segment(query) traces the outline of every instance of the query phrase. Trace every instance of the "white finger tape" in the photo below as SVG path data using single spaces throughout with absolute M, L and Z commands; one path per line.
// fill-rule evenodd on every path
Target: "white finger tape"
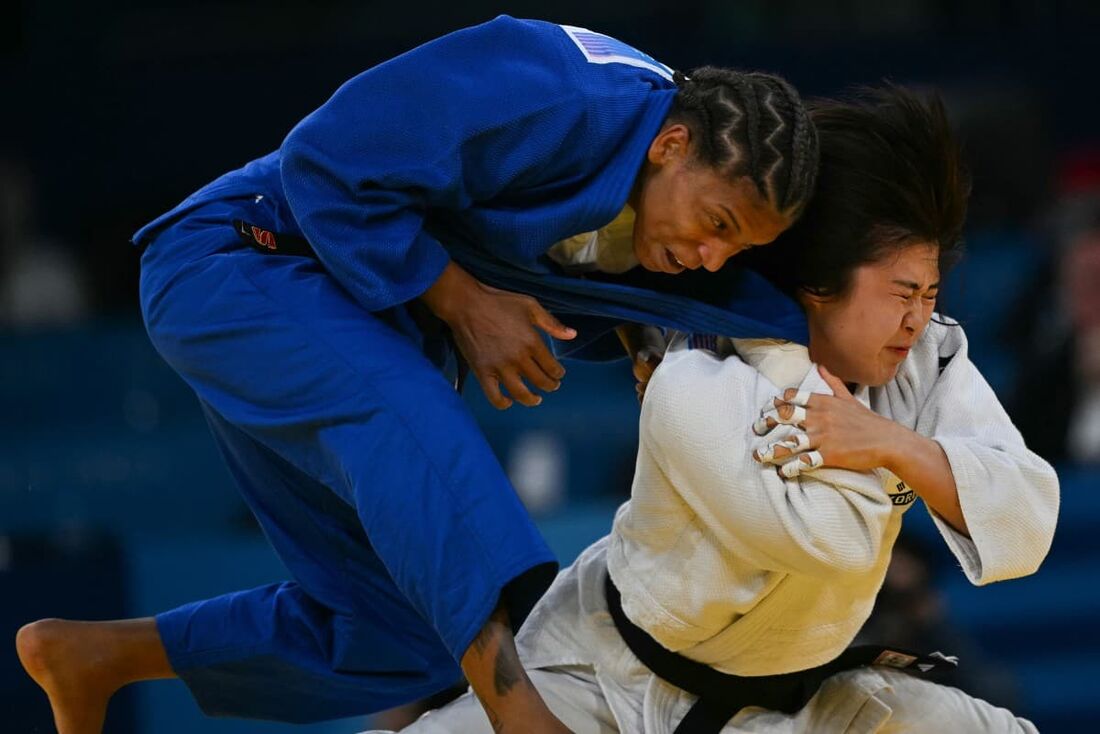
M 812 393 L 804 390 L 799 390 L 791 401 L 787 401 L 799 406 L 807 406 Z
M 819 451 L 814 450 L 800 455 L 797 459 L 790 461 L 778 468 L 780 475 L 786 478 L 791 479 L 796 478 L 803 473 L 807 473 L 815 470 L 823 466 L 823 458 Z
M 758 419 L 753 423 L 753 432 L 760 436 L 766 435 L 773 427 L 779 423 L 778 415 L 774 409 L 766 412 Z M 774 425 L 769 425 L 769 417 L 774 423 Z
M 803 465 L 800 460 L 793 460 L 777 468 L 781 476 L 788 479 L 796 478 L 800 474 Z
M 806 418 L 806 409 L 799 405 L 794 405 L 790 418 L 784 419 L 780 419 L 780 422 L 790 425 L 797 425 L 803 423 Z

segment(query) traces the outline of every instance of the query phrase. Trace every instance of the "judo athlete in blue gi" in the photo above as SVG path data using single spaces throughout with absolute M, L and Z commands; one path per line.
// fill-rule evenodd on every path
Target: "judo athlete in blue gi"
M 195 392 L 239 488 L 294 580 L 187 605 L 150 619 L 100 623 L 41 620 L 19 632 L 21 661 L 50 697 L 59 734 L 98 734 L 108 699 L 119 687 L 135 681 L 179 676 L 207 714 L 303 722 L 369 713 L 432 694 L 465 675 L 502 731 L 562 731 L 519 666 L 511 636 L 553 578 L 557 565 L 453 386 L 465 363 L 495 406 L 535 405 L 565 374 L 541 333 L 588 357 L 606 356 L 614 325 L 635 322 L 720 334 L 806 339 L 802 314 L 748 275 L 721 266 L 745 248 L 768 243 L 793 222 L 811 195 L 817 162 L 816 135 L 794 89 L 774 76 L 705 68 L 685 77 L 621 42 L 584 29 L 504 17 L 439 39 L 360 74 L 290 132 L 280 149 L 218 179 L 139 231 L 142 311 L 154 346 Z

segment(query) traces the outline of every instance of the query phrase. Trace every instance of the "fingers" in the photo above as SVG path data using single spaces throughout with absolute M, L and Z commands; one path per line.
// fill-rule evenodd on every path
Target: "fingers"
M 809 436 L 803 432 L 795 432 L 786 438 L 754 451 L 752 457 L 759 463 L 776 465 L 777 474 L 786 479 L 792 479 L 820 468 L 824 463 L 823 455 L 817 450 Z
M 541 338 L 539 338 L 531 351 L 531 356 L 534 361 L 548 377 L 556 381 L 560 381 L 564 377 L 566 370 L 554 356 Z
M 806 407 L 785 403 L 779 407 L 773 408 L 764 412 L 761 416 L 753 425 L 754 432 L 758 435 L 765 435 L 778 425 L 792 425 L 797 427 L 804 428 L 804 422 L 806 418 Z
M 787 403 L 799 406 L 809 406 L 813 395 L 810 391 L 801 391 L 791 387 L 784 391 L 783 397 L 777 397 L 773 399 L 773 403 L 774 407 L 779 408 Z
M 501 377 L 501 381 L 511 397 L 516 401 L 527 407 L 534 407 L 538 405 L 542 402 L 542 398 L 532 393 L 528 387 L 523 381 L 517 371 L 511 370 L 506 370 Z
M 576 337 L 577 333 L 574 329 L 565 326 L 557 319 L 536 302 L 534 301 L 531 314 L 533 323 L 541 329 L 553 337 L 562 340 L 570 340 Z
M 520 365 L 520 373 L 521 377 L 538 389 L 547 392 L 552 392 L 557 390 L 560 386 L 560 382 L 547 374 L 536 360 L 532 357 Z
M 796 459 L 788 462 L 777 468 L 777 471 L 781 477 L 788 479 L 792 479 L 804 474 L 814 471 L 824 465 L 823 455 L 818 451 L 814 450 L 802 454 Z
M 486 398 L 491 405 L 499 410 L 504 410 L 512 406 L 512 400 L 502 394 L 499 384 L 499 377 L 493 374 L 474 371 L 479 383 Z
M 793 455 L 811 449 L 810 439 L 806 433 L 796 432 L 787 438 L 773 443 L 762 449 L 754 450 L 752 458 L 761 463 L 772 463 L 789 458 Z
M 846 398 L 851 398 L 852 395 L 843 381 L 836 377 L 823 365 L 818 365 L 818 371 L 822 378 L 833 392 L 836 397 Z
M 533 359 L 524 364 L 523 371 L 506 370 L 502 376 L 491 373 L 477 374 L 478 380 L 484 394 L 489 403 L 499 410 L 507 410 L 516 401 L 527 407 L 534 407 L 542 403 L 542 397 L 533 393 L 524 382 L 524 378 L 539 389 L 548 392 L 556 391 L 560 386 L 560 382 L 549 377 Z M 501 382 L 507 391 L 508 395 L 504 394 L 501 389 Z
M 645 356 L 640 352 L 633 362 L 633 373 L 636 379 L 640 382 L 647 382 L 652 376 L 656 368 L 660 363 L 660 358 L 655 356 Z

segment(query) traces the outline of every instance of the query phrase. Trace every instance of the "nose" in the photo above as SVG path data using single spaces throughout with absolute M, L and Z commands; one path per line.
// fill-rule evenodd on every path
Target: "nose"
M 913 334 L 921 331 L 930 319 L 932 314 L 932 306 L 918 295 L 916 295 L 910 299 L 910 307 L 906 310 L 902 325 L 908 334 Z
M 702 266 L 707 270 L 711 272 L 717 272 L 738 250 L 732 246 L 724 242 L 718 241 L 709 241 L 700 245 L 697 250 Z

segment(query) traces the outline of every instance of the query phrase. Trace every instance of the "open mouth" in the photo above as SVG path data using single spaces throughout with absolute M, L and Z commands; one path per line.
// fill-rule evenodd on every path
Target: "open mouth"
M 672 270 L 678 272 L 687 268 L 687 266 L 676 257 L 669 249 L 665 248 L 665 254 L 666 260 Z

